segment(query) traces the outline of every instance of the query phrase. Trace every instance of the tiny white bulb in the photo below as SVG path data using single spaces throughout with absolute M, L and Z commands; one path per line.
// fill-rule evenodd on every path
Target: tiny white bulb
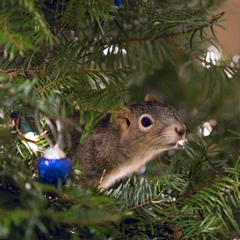
M 30 190 L 31 188 L 31 184 L 30 183 L 26 183 L 25 186 L 26 189 Z

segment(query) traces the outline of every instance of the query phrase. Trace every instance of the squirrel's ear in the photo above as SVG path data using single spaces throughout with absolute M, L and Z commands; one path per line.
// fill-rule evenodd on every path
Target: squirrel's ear
M 157 97 L 156 97 L 152 95 L 147 95 L 145 98 L 145 102 L 159 102 Z
M 121 106 L 121 111 L 119 113 L 114 115 L 114 118 L 115 120 L 119 125 L 123 133 L 130 125 L 131 123 L 130 114 L 131 116 L 131 107 L 129 106 Z

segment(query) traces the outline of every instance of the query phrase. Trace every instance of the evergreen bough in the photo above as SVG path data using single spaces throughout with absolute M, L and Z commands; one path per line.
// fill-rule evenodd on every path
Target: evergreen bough
M 239 187 L 240 163 L 236 148 L 239 134 L 233 131 L 237 128 L 236 114 L 233 106 L 239 102 L 234 90 L 240 78 L 238 63 L 231 63 L 227 57 L 215 64 L 206 60 L 206 47 L 209 43 L 219 46 L 215 30 L 225 13 L 216 13 L 209 10 L 216 5 L 216 1 L 199 1 L 199 3 L 183 1 L 122 1 L 120 8 L 111 0 L 14 0 L 8 1 L 2 0 L 0 4 L 0 107 L 1 122 L 0 131 L 0 239 L 184 239 L 231 239 L 240 235 L 239 217 L 240 195 Z M 71 147 L 69 128 L 82 132 L 81 143 L 85 140 L 89 133 L 105 114 L 118 111 L 117 105 L 130 101 L 142 99 L 145 93 L 143 89 L 149 90 L 158 88 L 164 99 L 182 110 L 191 136 L 196 135 L 197 127 L 211 115 L 216 117 L 226 125 L 208 137 L 195 139 L 175 154 L 165 154 L 163 158 L 171 161 L 171 166 L 147 175 L 147 177 L 132 177 L 113 189 L 100 193 L 94 188 L 84 188 L 77 182 L 81 175 L 81 166 L 74 160 L 74 178 L 64 186 L 53 186 L 39 183 L 36 168 L 36 161 L 50 144 L 54 144 L 60 138 L 55 124 L 61 122 L 65 139 L 62 147 Z M 71 121 L 75 109 L 79 111 L 78 124 Z M 25 135 L 30 129 L 35 135 L 34 139 L 30 139 Z M 191 112 L 197 106 L 198 112 L 193 121 Z M 228 128 L 234 130 L 229 133 L 229 139 L 224 139 Z M 218 145 L 225 148 L 219 150 Z

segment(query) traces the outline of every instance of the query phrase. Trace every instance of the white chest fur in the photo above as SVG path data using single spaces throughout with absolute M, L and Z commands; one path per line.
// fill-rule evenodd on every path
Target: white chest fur
M 134 173 L 141 173 L 145 170 L 145 166 L 147 162 L 148 162 L 152 159 L 155 154 L 153 153 L 149 154 L 147 154 L 143 156 L 137 156 L 130 160 L 129 160 L 126 162 L 117 167 L 110 172 L 105 175 L 102 179 L 99 186 L 100 189 L 106 189 L 110 187 L 120 180 L 125 177 L 129 177 Z

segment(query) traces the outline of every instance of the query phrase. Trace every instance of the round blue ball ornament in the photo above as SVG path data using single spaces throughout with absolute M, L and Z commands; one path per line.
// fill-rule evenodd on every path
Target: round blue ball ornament
M 59 148 L 57 147 L 49 147 L 45 152 L 43 156 L 38 162 L 38 166 L 39 176 L 40 182 L 45 183 L 47 183 L 57 185 L 59 181 L 63 184 L 65 184 L 67 178 L 72 176 L 72 173 L 73 165 L 70 159 L 66 157 L 65 153 Z
M 115 5 L 118 7 L 120 7 L 121 3 L 121 0 L 115 0 Z

